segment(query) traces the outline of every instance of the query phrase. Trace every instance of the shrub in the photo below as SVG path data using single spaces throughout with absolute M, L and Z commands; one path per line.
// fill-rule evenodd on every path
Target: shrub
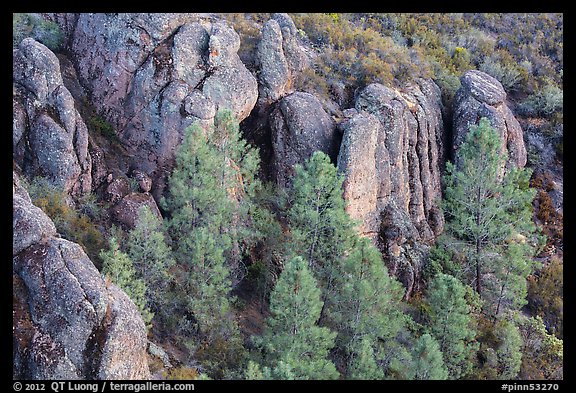
M 72 202 L 67 201 L 68 196 L 61 190 L 52 184 L 48 179 L 41 177 L 35 177 L 26 187 L 33 203 L 40 208 L 51 218 L 55 225 L 58 233 L 65 238 L 81 245 L 91 260 L 97 267 L 101 267 L 101 261 L 99 253 L 104 245 L 104 239 L 101 231 L 87 213 L 93 214 L 96 219 L 100 214 L 100 209 L 95 202 L 94 198 L 89 195 L 83 200 L 88 201 L 84 204 L 80 201 L 77 208 L 74 208 Z
M 42 19 L 42 17 L 37 14 L 23 13 L 13 13 L 13 47 L 17 47 L 24 38 L 31 37 L 43 44 L 53 51 L 59 51 L 62 47 L 64 40 L 64 34 L 56 23 Z
M 554 114 L 563 110 L 563 90 L 552 83 L 548 83 L 540 90 L 534 94 L 531 95 L 521 103 L 519 108 L 522 113 L 527 116 L 541 116 L 550 118 Z
M 540 271 L 538 275 L 530 276 L 528 280 L 528 307 L 534 314 L 542 318 L 548 330 L 559 338 L 563 339 L 563 263 L 558 257 L 552 257 L 551 262 Z
M 499 62 L 490 57 L 485 60 L 480 66 L 479 69 L 484 72 L 492 76 L 500 82 L 506 90 L 512 90 L 516 89 L 519 84 L 522 80 L 522 74 L 520 70 L 516 67 L 508 67 L 503 65 Z

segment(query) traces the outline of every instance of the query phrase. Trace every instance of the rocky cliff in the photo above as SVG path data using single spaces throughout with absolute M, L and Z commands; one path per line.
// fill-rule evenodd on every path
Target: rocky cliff
M 56 57 L 47 47 L 28 37 L 14 50 L 13 77 L 13 159 L 27 176 L 45 176 L 74 200 L 95 190 L 108 205 L 110 219 L 129 228 L 134 227 L 139 206 L 148 205 L 160 216 L 156 203 L 162 195 L 173 164 L 174 150 L 180 143 L 185 128 L 194 122 L 209 128 L 218 109 L 230 108 L 242 123 L 246 135 L 264 151 L 263 170 L 280 186 L 289 186 L 295 165 L 302 163 L 318 150 L 328 154 L 345 178 L 343 191 L 349 214 L 359 222 L 358 230 L 377 244 L 389 268 L 406 287 L 406 298 L 417 290 L 429 247 L 444 228 L 443 216 L 439 208 L 442 170 L 447 148 L 455 157 L 469 126 L 486 116 L 502 137 L 502 152 L 509 156 L 508 165 L 525 166 L 526 158 L 522 129 L 506 103 L 506 94 L 498 80 L 476 70 L 463 75 L 453 108 L 443 108 L 439 87 L 430 79 L 418 79 L 398 89 L 374 83 L 357 92 L 352 108 L 342 108 L 327 98 L 296 90 L 294 80 L 311 62 L 288 14 L 274 14 L 262 25 L 258 44 L 254 49 L 256 72 L 249 71 L 239 58 L 240 36 L 229 24 L 209 14 L 49 14 L 65 34 L 65 53 Z M 34 206 L 15 173 L 13 193 L 14 225 L 14 375 L 23 378 L 148 378 L 145 354 L 145 327 L 135 307 L 121 290 L 105 282 L 80 246 L 58 237 L 53 222 L 38 208 Z M 99 140 L 81 110 L 88 102 L 110 125 L 117 142 Z M 453 113 L 451 125 L 444 117 L 445 110 Z
M 146 350 L 146 329 L 137 308 L 125 294 L 112 284 L 106 282 L 79 245 L 59 237 L 51 220 L 42 210 L 33 205 L 27 192 L 20 184 L 19 177 L 14 171 L 13 179 L 13 377 L 17 379 L 144 379 L 149 378 Z
M 377 84 L 368 85 L 357 97 L 355 108 L 346 111 L 347 118 L 342 125 L 344 132 L 338 159 L 338 170 L 345 175 L 344 195 L 348 203 L 347 210 L 350 215 L 361 222 L 360 231 L 374 240 L 382 251 L 393 273 L 397 275 L 407 288 L 406 296 L 410 295 L 418 281 L 426 253 L 426 248 L 443 229 L 443 217 L 439 210 L 441 195 L 440 183 L 444 130 L 441 105 L 440 90 L 432 81 L 422 79 L 409 86 L 402 92 Z
M 218 109 L 227 108 L 232 110 L 239 120 L 246 118 L 254 106 L 258 96 L 257 81 L 241 62 L 237 54 L 240 43 L 238 34 L 226 23 L 192 14 L 81 14 L 56 17 L 57 21 L 67 30 L 70 56 L 78 73 L 80 83 L 89 91 L 90 99 L 100 114 L 110 122 L 131 157 L 130 165 L 155 179 L 152 192 L 158 199 L 164 190 L 166 175 L 170 172 L 174 150 L 181 140 L 184 129 L 197 120 L 206 126 L 210 125 Z
M 13 158 L 26 173 L 45 176 L 66 192 L 79 197 L 91 191 L 91 158 L 88 152 L 88 133 L 87 128 L 76 107 L 72 95 L 64 85 L 58 59 L 48 48 L 31 38 L 26 38 L 21 43 L 18 49 L 14 51 L 13 64 Z

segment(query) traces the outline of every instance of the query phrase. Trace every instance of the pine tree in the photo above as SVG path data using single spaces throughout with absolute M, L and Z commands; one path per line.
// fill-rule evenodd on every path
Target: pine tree
M 384 379 L 384 372 L 379 366 L 373 348 L 374 343 L 372 339 L 366 337 L 357 342 L 358 341 L 353 342 L 357 345 L 351 345 L 349 351 L 352 355 L 348 367 L 348 378 L 355 380 L 379 380 Z
M 430 334 L 425 333 L 417 340 L 413 350 L 413 378 L 417 380 L 444 380 L 448 378 L 448 371 L 445 365 L 444 366 L 443 356 L 438 343 Z
M 446 239 L 452 239 L 449 249 L 462 260 L 463 280 L 471 284 L 487 306 L 486 312 L 496 316 L 505 311 L 523 304 L 526 290 L 525 278 L 533 269 L 531 258 L 534 252 L 534 227 L 531 222 L 533 190 L 528 187 L 530 171 L 522 169 L 508 169 L 506 174 L 502 177 L 506 156 L 501 154 L 499 134 L 491 127 L 489 119 L 481 118 L 477 126 L 472 126 L 464 142 L 458 151 L 458 167 L 447 162 L 445 200 L 443 206 L 446 217 Z
M 497 367 L 499 379 L 507 380 L 514 379 L 519 373 L 522 361 L 522 354 L 521 350 L 523 345 L 522 339 L 518 327 L 512 322 L 505 319 L 501 319 L 495 329 L 498 345 L 496 351 L 498 362 L 498 367 Z
M 132 262 L 126 253 L 120 251 L 118 243 L 115 238 L 111 237 L 109 241 L 109 249 L 100 251 L 100 257 L 103 262 L 102 274 L 109 277 L 113 283 L 123 290 L 134 303 L 138 309 L 146 325 L 149 325 L 153 317 L 147 306 L 146 291 L 146 286 L 143 280 L 137 278 L 137 274 Z
M 254 190 L 260 182 L 254 179 L 258 166 L 258 154 L 241 139 L 237 122 L 229 111 L 217 113 L 214 129 L 203 130 L 197 123 L 186 129 L 182 143 L 175 154 L 175 166 L 168 182 L 168 196 L 161 200 L 161 205 L 168 213 L 167 227 L 178 271 L 175 278 L 176 293 L 172 300 L 179 303 L 179 318 L 176 322 L 184 336 L 194 335 L 188 339 L 188 348 L 213 377 L 222 377 L 231 367 L 240 366 L 243 351 L 238 326 L 233 316 L 230 295 L 234 282 L 238 282 L 243 241 L 254 236 L 250 229 L 250 215 Z
M 335 271 L 335 295 L 328 312 L 330 323 L 334 325 L 339 333 L 337 342 L 340 347 L 345 348 L 348 354 L 349 374 L 356 379 L 360 374 L 381 376 L 382 370 L 375 374 L 372 370 L 371 356 L 379 363 L 382 358 L 389 356 L 390 344 L 394 342 L 399 333 L 405 326 L 407 316 L 403 313 L 400 302 L 403 292 L 401 286 L 394 278 L 390 277 L 379 252 L 367 239 L 358 237 L 349 256 L 339 265 L 332 267 Z M 366 346 L 367 342 L 372 346 L 369 350 Z M 362 370 L 363 365 L 368 367 L 367 371 Z
M 428 301 L 430 309 L 430 331 L 439 344 L 440 351 L 444 356 L 444 361 L 451 379 L 457 379 L 466 374 L 471 366 L 470 357 L 475 348 L 473 341 L 475 334 L 472 324 L 469 307 L 465 298 L 466 291 L 464 286 L 454 277 L 442 273 L 437 275 L 431 283 L 428 292 Z
M 271 316 L 267 319 L 265 332 L 260 342 L 263 347 L 265 363 L 271 369 L 277 369 L 284 363 L 284 369 L 288 368 L 295 379 L 333 379 L 339 376 L 333 363 L 327 357 L 330 350 L 334 345 L 335 333 L 326 328 L 317 325 L 322 306 L 320 298 L 320 292 L 306 262 L 301 257 L 296 257 L 287 262 L 271 294 L 270 305 Z
M 347 375 L 357 378 L 361 376 L 380 376 L 389 372 L 393 364 L 401 364 L 410 353 L 395 341 L 405 326 L 406 318 L 400 305 L 402 293 L 400 284 L 389 276 L 380 254 L 368 239 L 362 238 L 355 231 L 355 224 L 345 211 L 345 201 L 342 195 L 342 177 L 326 155 L 317 151 L 303 166 L 297 166 L 293 185 L 289 192 L 290 206 L 287 216 L 289 221 L 291 238 L 287 248 L 287 255 L 302 255 L 317 279 L 322 292 L 324 306 L 321 313 L 320 324 L 338 330 L 337 346 L 345 355 L 343 367 L 348 370 Z M 365 343 L 370 343 L 371 348 L 367 348 Z M 379 370 L 374 372 L 376 365 Z
M 342 261 L 342 257 L 349 251 L 355 238 L 354 225 L 345 211 L 345 202 L 342 196 L 342 189 L 343 177 L 337 173 L 337 169 L 330 161 L 329 156 L 317 150 L 305 164 L 296 166 L 295 170 L 296 174 L 289 195 L 291 205 L 287 214 L 290 225 L 291 239 L 288 243 L 288 255 L 301 255 L 308 264 L 318 281 L 323 293 L 323 300 L 327 305 L 333 297 L 335 273 L 334 267 Z
M 166 303 L 166 299 L 171 277 L 168 271 L 174 264 L 170 247 L 166 244 L 161 220 L 151 211 L 149 207 L 145 206 L 140 209 L 138 222 L 136 228 L 129 232 L 128 238 L 125 244 L 125 250 L 132 262 L 139 278 L 145 282 L 147 289 L 148 306 L 153 310 L 156 315 L 165 309 Z

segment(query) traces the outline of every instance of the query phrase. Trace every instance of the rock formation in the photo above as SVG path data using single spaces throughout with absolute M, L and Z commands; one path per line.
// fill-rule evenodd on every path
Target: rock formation
M 146 329 L 136 307 L 121 290 L 105 281 L 79 245 L 58 237 L 53 223 L 39 208 L 33 205 L 26 191 L 20 184 L 18 175 L 13 173 L 13 376 L 17 379 L 145 379 L 149 377 L 146 355 Z
M 273 14 L 261 29 L 262 36 L 256 52 L 257 61 L 260 71 L 259 77 L 260 87 L 260 93 L 257 105 L 264 107 L 293 92 L 293 85 L 296 74 L 304 69 L 307 63 L 303 50 L 298 42 L 296 25 L 287 14 Z
M 528 158 L 523 138 L 523 132 L 519 123 L 506 103 L 506 94 L 501 84 L 496 79 L 485 73 L 476 70 L 472 70 L 465 73 L 461 78 L 461 88 L 457 91 L 454 102 L 453 127 L 453 143 L 452 147 L 457 163 L 457 149 L 463 143 L 471 125 L 477 125 L 480 118 L 484 117 L 488 118 L 491 124 L 498 132 L 502 140 L 502 154 L 508 154 L 507 166 L 524 167 Z
M 345 111 L 348 118 L 342 123 L 343 137 L 338 159 L 338 170 L 345 175 L 344 195 L 348 202 L 347 210 L 351 217 L 360 221 L 360 232 L 374 240 L 383 252 L 392 272 L 403 270 L 407 272 L 398 275 L 408 289 L 407 296 L 412 292 L 413 286 L 418 280 L 425 249 L 420 244 L 430 244 L 443 229 L 443 218 L 438 207 L 441 196 L 440 185 L 443 129 L 440 90 L 432 81 L 420 79 L 401 92 L 378 84 L 370 84 L 358 95 L 354 109 Z
M 47 47 L 31 38 L 26 38 L 20 44 L 13 57 L 13 149 L 15 162 L 27 173 L 46 177 L 55 185 L 73 196 L 81 196 L 91 191 L 91 158 L 88 151 L 88 131 L 85 124 L 75 106 L 74 99 L 63 83 L 58 59 Z
M 185 128 L 196 120 L 207 126 L 211 124 L 217 109 L 229 108 L 239 120 L 246 118 L 256 103 L 258 89 L 256 80 L 241 62 L 237 54 L 240 43 L 238 34 L 222 21 L 209 22 L 194 14 L 84 14 L 53 17 L 68 33 L 69 51 L 81 82 L 88 92 L 98 112 L 111 123 L 131 156 L 133 167 L 151 175 L 155 180 L 152 192 L 158 199 L 165 186 L 165 179 L 171 168 L 174 150 L 180 141 Z
M 294 165 L 302 164 L 311 156 L 314 151 L 320 150 L 329 155 L 334 161 L 338 153 L 339 140 L 334 120 L 326 113 L 318 99 L 312 94 L 300 92 L 296 92 L 288 96 L 284 97 L 270 115 L 270 122 L 273 154 L 273 170 L 277 183 L 283 186 L 289 185 L 289 179 L 294 175 Z
M 113 218 L 119 223 L 124 225 L 129 230 L 134 229 L 138 223 L 139 212 L 142 207 L 147 206 L 157 217 L 161 218 L 161 214 L 156 203 L 151 194 L 147 193 L 137 193 L 130 193 L 123 197 L 111 210 Z

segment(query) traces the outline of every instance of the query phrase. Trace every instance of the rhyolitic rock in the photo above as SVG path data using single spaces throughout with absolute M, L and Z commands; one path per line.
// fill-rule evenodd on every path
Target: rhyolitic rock
M 106 282 L 80 245 L 59 237 L 51 220 L 44 212 L 32 204 L 27 192 L 20 183 L 18 175 L 13 173 L 13 290 L 13 375 L 15 379 L 146 379 L 150 377 L 146 357 L 146 328 L 136 307 L 121 290 Z
M 279 101 L 278 105 L 270 115 L 270 120 L 273 154 L 273 169 L 276 182 L 282 186 L 287 186 L 294 174 L 294 165 L 302 164 L 316 151 L 321 151 L 329 155 L 335 163 L 340 141 L 334 120 L 326 113 L 318 99 L 310 93 L 296 92 Z
M 24 172 L 31 176 L 43 176 L 65 192 L 76 197 L 84 195 L 91 191 L 91 159 L 88 149 L 88 130 L 75 106 L 73 97 L 64 85 L 58 59 L 47 47 L 31 38 L 25 38 L 14 52 L 13 63 L 13 143 L 14 159 Z
M 56 15 L 52 18 L 63 26 L 69 26 L 73 18 L 75 29 L 68 29 L 68 52 L 75 66 L 81 83 L 89 93 L 98 113 L 110 122 L 131 157 L 130 166 L 148 174 L 155 180 L 151 191 L 158 200 L 166 186 L 166 179 L 174 163 L 174 151 L 180 143 L 185 129 L 196 121 L 203 127 L 210 127 L 217 110 L 230 109 L 240 122 L 247 117 L 254 106 L 258 96 L 257 80 L 246 68 L 237 54 L 240 43 L 239 35 L 226 22 L 205 18 L 197 14 L 84 14 L 73 16 Z
M 528 159 L 521 126 L 506 103 L 506 94 L 500 82 L 491 76 L 481 71 L 472 70 L 465 73 L 461 78 L 461 88 L 457 91 L 454 102 L 453 127 L 453 139 L 452 148 L 455 159 L 458 166 L 458 148 L 464 141 L 471 126 L 477 125 L 481 117 L 487 118 L 501 137 L 501 154 L 509 156 L 505 167 L 524 167 Z
M 344 111 L 345 118 L 340 127 L 344 131 L 338 158 L 338 169 L 345 177 L 343 194 L 347 201 L 346 211 L 360 223 L 359 232 L 372 239 L 381 250 L 390 268 L 407 287 L 407 297 L 416 289 L 427 248 L 442 231 L 444 222 L 439 209 L 441 194 L 440 183 L 444 133 L 440 90 L 431 80 L 419 79 L 401 91 L 378 84 L 368 85 L 357 97 L 354 109 Z

